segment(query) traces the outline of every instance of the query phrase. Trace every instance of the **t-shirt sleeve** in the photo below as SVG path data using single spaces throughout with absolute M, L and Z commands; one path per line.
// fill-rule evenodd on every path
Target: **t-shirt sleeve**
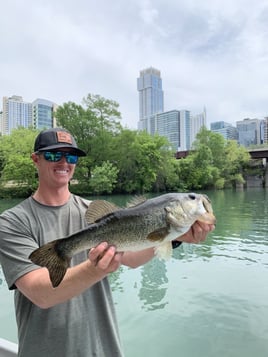
M 19 219 L 18 216 L 11 212 L 8 211 L 0 216 L 0 261 L 8 286 L 10 290 L 16 288 L 15 284 L 16 280 L 27 273 L 40 267 L 32 263 L 28 257 L 34 249 L 38 249 L 38 244 L 35 240 L 30 231 L 30 228 L 25 221 Z

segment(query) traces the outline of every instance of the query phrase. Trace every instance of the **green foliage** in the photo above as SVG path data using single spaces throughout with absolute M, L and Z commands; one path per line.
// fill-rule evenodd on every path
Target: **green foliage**
M 144 193 L 152 190 L 157 180 L 159 172 L 162 170 L 166 156 L 167 149 L 165 147 L 167 143 L 166 139 L 157 135 L 152 136 L 145 132 L 132 131 L 128 130 L 122 130 L 121 135 L 117 136 L 115 140 L 116 153 L 117 153 L 116 161 L 119 169 L 118 183 L 117 187 L 120 192 L 137 193 Z
M 0 161 L 2 166 L 1 173 L 1 186 L 7 189 L 14 190 L 20 188 L 20 191 L 27 193 L 32 192 L 37 186 L 37 182 L 36 171 L 31 159 L 31 154 L 33 151 L 33 145 L 35 138 L 38 133 L 36 130 L 30 129 L 20 128 L 12 131 L 11 135 L 0 137 Z
M 219 189 L 226 187 L 230 187 L 244 182 L 243 173 L 249 162 L 250 158 L 249 154 L 245 148 L 238 145 L 236 141 L 226 140 L 220 134 L 214 133 L 204 128 L 197 134 L 196 140 L 193 145 L 193 150 L 189 156 L 186 159 L 180 160 L 180 176 L 188 189 L 214 188 Z
M 163 167 L 159 172 L 158 175 L 158 179 L 156 183 L 157 185 L 155 190 L 158 191 L 175 191 L 179 192 L 186 191 L 187 187 L 187 186 L 183 180 L 183 176 L 180 171 L 180 161 L 175 159 L 176 158 L 168 156 L 165 160 L 164 158 Z
M 118 110 L 119 104 L 114 101 L 106 99 L 98 95 L 93 95 L 89 94 L 83 101 L 84 106 L 71 102 L 65 103 L 57 109 L 56 114 L 57 124 L 69 130 L 75 138 L 79 147 L 87 153 L 87 158 L 81 158 L 75 177 L 87 181 L 91 178 L 91 168 L 101 164 L 103 161 L 107 160 L 107 153 L 110 152 L 112 139 L 121 129 L 120 121 L 121 115 Z
M 135 140 L 131 146 L 135 154 L 135 170 L 134 174 L 135 180 L 137 184 L 137 191 L 141 193 L 151 191 L 153 185 L 156 180 L 158 170 L 161 163 L 161 153 L 160 149 L 166 141 L 162 137 L 158 136 L 151 136 L 144 132 L 140 132 L 136 134 Z
M 121 114 L 118 109 L 120 105 L 116 101 L 110 100 L 104 98 L 99 95 L 88 94 L 88 96 L 82 100 L 84 104 L 85 104 L 87 108 L 98 120 L 98 125 L 101 130 L 105 129 L 111 131 L 120 131 L 121 127 L 120 122 L 119 124 L 119 119 L 121 119 Z
M 236 141 L 227 141 L 220 135 L 203 128 L 197 136 L 190 154 L 185 159 L 176 160 L 167 139 L 158 135 L 152 136 L 145 132 L 123 129 L 120 123 L 121 116 L 118 103 L 108 100 L 98 95 L 89 95 L 83 99 L 82 105 L 71 102 L 65 103 L 56 110 L 57 125 L 68 129 L 74 136 L 78 145 L 87 153 L 86 157 L 80 158 L 75 170 L 74 181 L 69 185 L 72 192 L 80 194 L 141 193 L 152 191 L 156 192 L 167 191 L 181 191 L 213 188 L 220 189 L 244 182 L 244 177 L 250 158 L 246 149 L 237 145 Z M 0 196 L 15 192 L 18 196 L 30 194 L 37 186 L 36 172 L 30 157 L 33 150 L 33 143 L 38 132 L 34 130 L 21 128 L 13 131 L 11 135 L 0 137 Z
M 225 184 L 225 182 L 224 178 L 218 178 L 215 182 L 215 188 L 219 190 L 224 188 Z
M 118 169 L 112 164 L 108 161 L 104 162 L 103 162 L 101 166 L 99 166 L 95 167 L 92 171 L 92 176 L 89 184 L 91 189 L 92 193 L 97 195 L 102 194 L 108 194 L 112 193 L 113 190 L 117 181 Z

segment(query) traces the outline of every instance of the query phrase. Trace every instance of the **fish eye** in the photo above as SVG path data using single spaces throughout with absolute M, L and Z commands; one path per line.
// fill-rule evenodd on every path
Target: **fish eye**
M 190 199 L 195 200 L 196 199 L 196 195 L 192 193 L 190 193 L 189 196 Z

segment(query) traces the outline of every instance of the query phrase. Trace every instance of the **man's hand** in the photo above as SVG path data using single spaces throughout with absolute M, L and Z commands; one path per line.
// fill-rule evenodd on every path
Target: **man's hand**
M 206 238 L 209 232 L 213 231 L 216 227 L 213 225 L 207 224 L 202 222 L 196 221 L 187 233 L 177 239 L 179 241 L 185 242 L 188 243 L 192 243 L 196 244 L 205 241 Z
M 91 249 L 88 255 L 88 257 L 91 262 L 99 272 L 103 272 L 101 273 L 106 274 L 116 271 L 119 267 L 121 265 L 122 253 L 118 253 L 116 252 L 116 248 L 113 246 L 108 246 L 107 242 L 103 242 L 97 246 L 96 247 Z

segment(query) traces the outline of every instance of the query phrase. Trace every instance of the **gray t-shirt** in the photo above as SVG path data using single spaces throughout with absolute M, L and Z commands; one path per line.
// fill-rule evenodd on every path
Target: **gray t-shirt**
M 50 241 L 67 236 L 85 227 L 86 223 L 84 217 L 87 206 L 85 200 L 72 194 L 69 201 L 61 206 L 48 206 L 40 204 L 31 197 L 25 200 L 15 207 L 4 212 L 0 217 L 0 261 L 9 289 L 15 289 L 14 299 L 18 329 L 19 351 L 19 357 L 87 357 L 91 356 L 104 357 L 119 357 L 123 356 L 121 349 L 117 323 L 109 283 L 107 278 L 97 283 L 80 295 L 48 309 L 41 309 L 35 305 L 16 289 L 15 283 L 18 278 L 31 271 L 39 268 L 28 259 L 31 252 L 40 246 Z M 70 265 L 76 265 L 87 259 L 87 252 L 82 252 L 73 257 Z

